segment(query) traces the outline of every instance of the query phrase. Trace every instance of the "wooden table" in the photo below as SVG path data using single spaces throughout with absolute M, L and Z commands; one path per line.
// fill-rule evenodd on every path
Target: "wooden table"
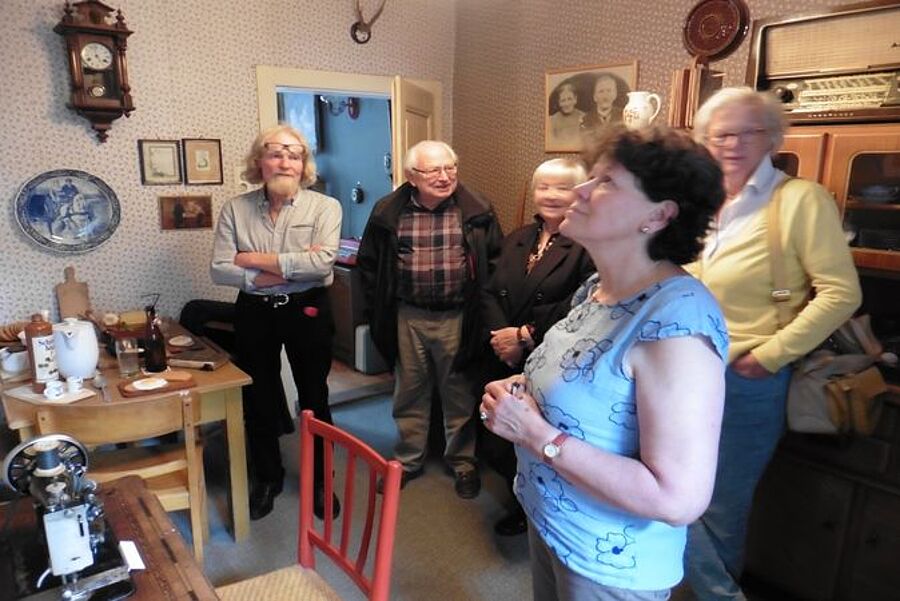
M 229 461 L 229 500 L 232 517 L 233 534 L 236 541 L 241 541 L 249 535 L 249 509 L 246 449 L 241 388 L 251 382 L 251 378 L 231 362 L 214 371 L 189 370 L 198 385 L 193 389 L 200 393 L 201 400 L 200 423 L 225 422 Z M 34 425 L 36 413 L 41 404 L 11 397 L 5 391 L 1 397 L 9 427 L 17 431 L 21 440 L 27 440 L 35 435 Z M 112 403 L 139 403 L 148 398 L 157 398 L 163 394 L 127 398 L 120 394 L 117 385 L 120 379 L 116 366 L 102 370 L 109 383 L 108 387 Z M 77 402 L 85 404 L 103 404 L 98 392 L 96 396 Z
M 134 541 L 145 565 L 146 570 L 135 570 L 130 573 L 135 592 L 128 601 L 173 601 L 177 600 L 212 601 L 220 599 L 157 499 L 136 475 L 102 484 L 99 490 L 108 526 L 119 541 Z M 24 498 L 0 507 L 0 518 L 5 524 L 8 517 L 7 512 L 13 511 L 6 534 L 18 542 L 39 536 L 38 526 L 31 498 Z M 0 570 L 0 590 L 8 594 L 15 590 L 14 584 L 6 579 L 16 576 L 8 570 Z

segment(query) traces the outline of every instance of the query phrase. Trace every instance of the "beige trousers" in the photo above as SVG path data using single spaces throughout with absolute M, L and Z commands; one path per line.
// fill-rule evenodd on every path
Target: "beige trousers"
M 437 392 L 442 407 L 446 442 L 443 460 L 457 474 L 475 469 L 475 426 L 473 415 L 477 402 L 472 383 L 465 375 L 452 369 L 452 363 L 459 347 L 463 316 L 461 310 L 433 311 L 402 304 L 398 307 L 398 357 L 396 365 L 393 415 L 401 438 L 395 448 L 395 458 L 401 462 L 405 471 L 416 471 L 423 466 L 426 454 L 433 392 Z

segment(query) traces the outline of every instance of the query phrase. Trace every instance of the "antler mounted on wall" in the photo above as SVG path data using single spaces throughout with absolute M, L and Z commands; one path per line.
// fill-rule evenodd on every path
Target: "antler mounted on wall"
M 370 20 L 366 21 L 362 13 L 361 0 L 355 0 L 355 8 L 357 16 L 357 21 L 351 26 L 350 33 L 353 40 L 359 44 L 365 44 L 371 39 L 371 29 L 377 19 L 379 18 L 383 11 L 387 0 L 382 0 L 380 5 Z

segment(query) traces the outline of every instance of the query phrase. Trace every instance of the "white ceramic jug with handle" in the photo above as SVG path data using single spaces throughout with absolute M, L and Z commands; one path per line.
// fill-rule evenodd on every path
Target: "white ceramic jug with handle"
M 73 377 L 86 379 L 92 377 L 96 371 L 99 357 L 99 348 L 93 323 L 69 317 L 61 323 L 52 325 L 54 342 L 56 349 L 56 359 L 60 375 L 64 378 Z
M 634 91 L 627 93 L 628 101 L 623 110 L 623 123 L 630 129 L 637 129 L 649 126 L 658 114 L 661 107 L 661 103 L 660 98 L 657 94 L 645 91 Z M 651 105 L 655 101 L 655 108 Z

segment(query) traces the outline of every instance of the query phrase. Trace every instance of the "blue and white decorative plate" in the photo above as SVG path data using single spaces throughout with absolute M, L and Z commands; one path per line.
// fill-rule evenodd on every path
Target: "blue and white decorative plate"
M 30 180 L 22 188 L 15 199 L 15 214 L 19 225 L 26 234 L 40 246 L 55 251 L 69 253 L 79 253 L 88 251 L 100 245 L 110 238 L 120 222 L 120 204 L 113 190 L 101 179 L 85 172 L 76 170 L 56 170 L 43 173 Z

